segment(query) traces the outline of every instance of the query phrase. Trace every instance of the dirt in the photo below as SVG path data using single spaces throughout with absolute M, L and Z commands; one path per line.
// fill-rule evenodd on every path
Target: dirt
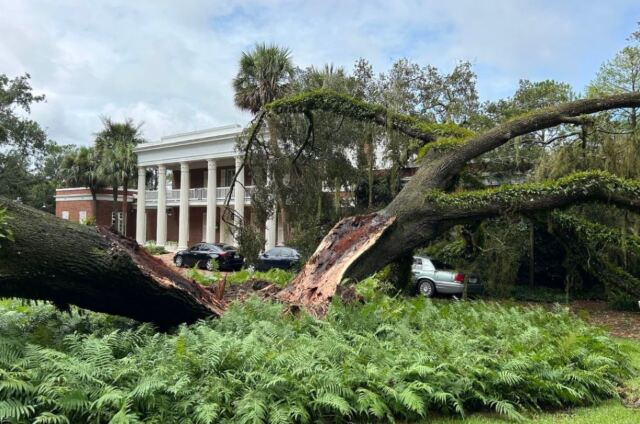
M 618 311 L 609 309 L 607 303 L 603 301 L 573 301 L 570 306 L 571 310 L 579 316 L 585 318 L 590 324 L 604 327 L 613 336 L 640 340 L 640 308 L 638 312 L 632 311 Z
M 263 280 L 251 280 L 240 284 L 224 284 L 223 293 L 223 301 L 228 302 L 236 300 L 243 300 L 254 294 L 266 298 L 274 299 L 276 294 L 280 292 L 281 288 Z M 169 253 L 155 256 L 164 262 L 169 267 L 177 271 L 187 278 L 188 268 L 177 268 L 173 262 L 174 253 Z M 220 290 L 220 284 L 213 284 L 206 289 L 217 295 Z M 200 269 L 199 272 L 206 276 L 214 274 L 209 271 Z M 223 278 L 228 273 L 220 272 Z

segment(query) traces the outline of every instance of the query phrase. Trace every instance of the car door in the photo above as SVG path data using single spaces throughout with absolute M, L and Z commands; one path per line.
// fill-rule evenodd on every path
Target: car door
M 412 273 L 415 278 L 418 275 L 422 269 L 422 265 L 423 259 L 418 257 L 414 257 L 413 259 L 412 268 Z
M 272 267 L 283 269 L 286 269 L 288 264 L 287 261 L 286 250 L 282 248 L 273 248 L 273 255 L 268 259 L 271 259 Z
M 435 269 L 434 273 L 434 277 L 436 281 L 436 285 L 439 291 L 443 293 L 454 293 L 460 290 L 460 284 L 454 281 L 455 271 L 451 271 L 451 267 L 439 261 L 432 260 L 433 265 Z
M 199 243 L 195 245 L 190 249 L 190 253 L 189 255 L 191 259 L 190 266 L 204 264 L 203 260 L 204 260 L 205 253 L 209 253 L 203 251 L 204 247 L 202 243 Z
M 259 269 L 265 271 L 270 269 L 274 266 L 273 265 L 275 259 L 274 252 L 277 248 L 273 248 L 268 250 L 261 255 L 259 259 Z

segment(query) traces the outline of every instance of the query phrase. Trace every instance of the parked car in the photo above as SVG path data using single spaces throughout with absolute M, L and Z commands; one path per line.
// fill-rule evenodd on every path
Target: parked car
M 483 286 L 476 274 L 470 274 L 467 276 L 454 270 L 454 268 L 440 261 L 424 256 L 415 256 L 413 260 L 412 273 L 418 292 L 427 297 L 433 297 L 436 293 L 447 294 L 462 294 L 464 290 L 465 278 L 466 280 L 468 294 L 474 294 L 479 293 L 483 290 Z
M 225 245 L 221 248 L 218 244 L 206 243 L 198 243 L 188 249 L 179 251 L 175 254 L 173 260 L 177 267 L 190 266 L 197 266 L 209 270 L 214 270 L 213 261 L 216 261 L 220 270 L 240 270 L 244 263 L 244 258 L 234 249 L 226 249 L 227 246 L 233 248 L 233 246 Z
M 256 269 L 260 271 L 266 271 L 273 268 L 278 268 L 288 270 L 299 266 L 299 261 L 301 256 L 295 249 L 287 247 L 275 247 L 259 255 L 256 265 Z

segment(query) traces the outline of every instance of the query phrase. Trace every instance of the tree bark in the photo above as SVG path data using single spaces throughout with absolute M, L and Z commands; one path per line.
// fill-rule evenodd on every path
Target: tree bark
M 124 316 L 154 323 L 161 327 L 194 322 L 199 319 L 222 314 L 225 306 L 200 285 L 186 279 L 149 254 L 132 240 L 121 236 L 106 229 L 76 224 L 0 197 L 0 208 L 7 208 L 10 227 L 16 240 L 0 247 L 0 296 L 54 301 L 58 305 L 75 305 L 95 311 Z

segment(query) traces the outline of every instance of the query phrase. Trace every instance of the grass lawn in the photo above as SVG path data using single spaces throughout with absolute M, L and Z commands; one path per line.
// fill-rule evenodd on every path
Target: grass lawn
M 640 409 L 629 408 L 623 405 L 620 400 L 609 400 L 597 406 L 571 409 L 553 413 L 544 413 L 531 417 L 527 422 L 543 424 L 634 424 L 640 423 Z M 423 423 L 448 424 L 460 423 L 469 424 L 490 424 L 505 423 L 510 421 L 491 414 L 474 414 L 467 416 L 464 420 L 453 418 L 438 418 L 434 417 L 427 419 Z M 640 369 L 640 340 L 624 339 L 615 339 L 629 355 L 635 368 Z M 640 376 L 636 376 L 627 382 L 628 386 L 640 390 Z

